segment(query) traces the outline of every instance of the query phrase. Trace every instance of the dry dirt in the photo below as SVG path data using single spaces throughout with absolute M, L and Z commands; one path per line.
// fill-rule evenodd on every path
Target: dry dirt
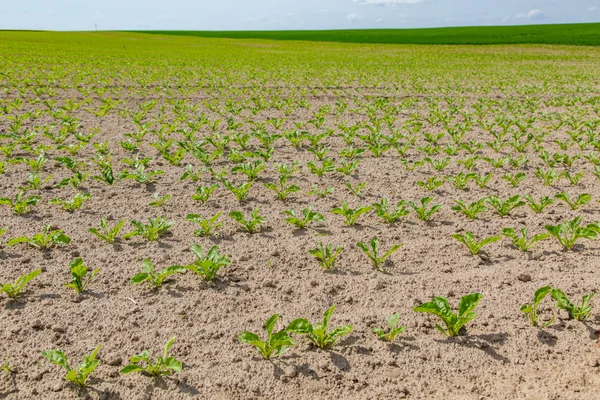
M 249 201 L 241 204 L 221 186 L 205 206 L 191 199 L 196 185 L 178 180 L 183 171 L 161 159 L 146 137 L 141 154 L 155 158 L 152 167 L 166 171 L 155 184 L 146 186 L 123 180 L 110 187 L 89 179 L 82 187 L 94 196 L 82 209 L 71 214 L 47 203 L 50 199 L 74 194 L 70 188 L 55 189 L 49 184 L 39 192 L 43 199 L 29 216 L 15 216 L 8 207 L 0 207 L 0 226 L 8 226 L 7 238 L 38 233 L 46 223 L 61 228 L 73 239 L 70 245 L 44 252 L 20 244 L 0 251 L 0 283 L 40 267 L 45 271 L 28 286 L 25 297 L 13 302 L 2 296 L 0 358 L 12 360 L 16 374 L 0 374 L 0 397 L 11 399 L 75 399 L 78 393 L 63 382 L 63 371 L 42 358 L 39 351 L 52 348 L 65 350 L 72 365 L 101 343 L 100 363 L 86 396 L 95 399 L 283 399 L 600 399 L 597 336 L 600 326 L 596 311 L 586 323 L 569 320 L 562 310 L 553 324 L 543 329 L 531 327 L 519 307 L 532 299 L 535 289 L 547 285 L 560 288 L 576 301 L 599 286 L 600 242 L 584 241 L 572 252 L 563 252 L 555 239 L 545 241 L 530 255 L 519 252 L 504 239 L 487 247 L 486 258 L 473 256 L 449 234 L 470 230 L 479 237 L 499 234 L 501 228 L 528 226 L 530 233 L 542 233 L 544 225 L 583 215 L 587 223 L 600 219 L 598 180 L 590 173 L 590 165 L 579 159 L 578 167 L 589 171 L 578 186 L 570 186 L 564 179 L 554 187 L 543 186 L 533 173 L 542 164 L 531 148 L 527 154 L 531 161 L 524 169 L 529 177 L 515 190 L 496 171 L 487 191 L 470 184 L 468 191 L 457 190 L 448 182 L 430 195 L 445 207 L 428 224 L 418 220 L 413 212 L 394 225 L 385 225 L 372 213 L 361 218 L 355 227 L 344 227 L 342 218 L 329 212 L 345 199 L 352 206 L 371 204 L 381 198 L 412 200 L 431 194 L 415 183 L 434 174 L 451 175 L 465 170 L 454 161 L 467 155 L 456 155 L 448 168 L 437 174 L 429 165 L 411 172 L 403 168 L 394 149 L 377 159 L 366 151 L 351 182 L 368 182 L 363 197 L 354 197 L 343 185 L 340 173 L 317 178 L 304 165 L 315 157 L 304 149 L 294 150 L 284 138 L 277 142 L 274 156 L 251 190 Z M 235 340 L 244 329 L 262 334 L 264 321 L 273 313 L 281 314 L 278 330 L 299 316 L 315 322 L 332 303 L 337 305 L 331 324 L 352 324 L 355 330 L 330 351 L 314 350 L 303 337 L 296 337 L 299 345 L 283 356 L 269 361 L 261 360 L 254 349 Z M 564 189 L 572 194 L 590 192 L 594 200 L 577 212 L 557 203 L 539 215 L 524 206 L 505 219 L 489 211 L 473 222 L 451 210 L 454 198 L 473 201 L 487 195 L 535 194 L 552 196 Z M 207 286 L 190 273 L 176 276 L 157 291 L 128 283 L 141 268 L 141 258 L 150 258 L 160 268 L 193 261 L 190 245 L 216 246 L 233 260 L 213 286 Z M 462 295 L 480 291 L 484 296 L 464 337 L 446 338 L 435 329 L 436 319 L 411 309 L 434 296 L 446 296 L 455 307 Z M 164 238 L 151 244 L 139 237 L 110 246 L 87 232 L 106 214 L 114 221 L 163 216 L 177 223 Z M 157 355 L 168 338 L 177 337 L 171 353 L 184 363 L 184 372 L 155 382 L 143 375 L 119 376 L 129 357 L 147 348 Z M 102 133 L 93 141 L 109 141 L 117 170 L 127 153 L 116 143 L 134 127 L 114 112 L 101 120 L 82 110 L 72 113 L 82 120 L 84 129 L 99 125 Z M 289 181 L 303 189 L 283 203 L 261 184 L 276 178 L 275 163 L 299 161 L 304 168 Z M 64 285 L 69 279 L 68 262 L 78 256 L 101 271 L 88 292 L 78 299 Z M 390 257 L 385 273 L 374 271 L 355 243 L 378 237 L 384 249 L 401 242 L 402 248 Z M 307 252 L 320 240 L 345 247 L 333 272 L 324 272 Z M 189 212 L 210 216 L 222 211 L 223 227 L 215 238 L 198 238 L 193 235 L 196 226 L 184 218 Z M 285 222 L 284 209 L 301 210 L 309 204 L 325 216 L 325 221 L 301 232 Z M 232 209 L 247 212 L 258 207 L 266 221 L 261 233 L 243 234 L 227 215 Z M 383 343 L 372 332 L 373 327 L 386 325 L 387 317 L 397 311 L 408 330 L 393 344 Z M 28 175 L 23 164 L 11 164 L 0 180 L 1 195 L 13 196 Z M 322 200 L 307 194 L 313 184 L 336 187 L 332 195 Z M 54 174 L 52 185 L 70 174 L 65 168 L 49 162 L 43 174 Z M 310 120 L 312 113 L 302 109 L 290 116 L 282 129 L 293 129 L 293 122 Z M 174 195 L 162 209 L 147 206 L 153 193 Z M 326 139 L 333 160 L 345 145 L 339 137 Z M 477 174 L 493 171 L 487 162 L 478 161 Z M 223 158 L 214 165 L 217 170 L 229 169 L 232 164 Z M 466 138 L 482 141 L 482 131 L 476 127 Z M 313 108 L 334 102 L 312 97 Z M 271 111 L 258 114 L 257 120 L 281 116 Z M 366 118 L 350 114 L 343 117 L 349 124 Z M 200 168 L 199 162 L 188 154 L 182 165 L 191 163 Z M 213 182 L 208 171 L 197 185 Z M 91 160 L 92 147 L 77 157 Z M 482 149 L 479 156 L 496 156 L 488 149 Z M 428 106 L 421 100 L 412 112 Z M 232 179 L 239 184 L 245 180 L 240 174 Z M 407 158 L 416 160 L 418 153 L 412 150 Z

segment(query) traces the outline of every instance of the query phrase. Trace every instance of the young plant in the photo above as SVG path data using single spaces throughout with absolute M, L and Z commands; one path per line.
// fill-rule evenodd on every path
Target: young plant
M 577 200 L 571 200 L 570 196 L 566 192 L 562 192 L 554 196 L 558 199 L 568 204 L 571 210 L 577 210 L 582 206 L 588 203 L 591 199 L 591 195 L 586 193 L 578 195 Z
M 258 335 L 254 333 L 246 331 L 239 334 L 237 339 L 242 343 L 249 344 L 255 347 L 260 355 L 266 360 L 269 360 L 273 357 L 278 356 L 288 351 L 290 347 L 295 345 L 296 343 L 286 330 L 284 329 L 280 331 L 273 333 L 276 324 L 279 318 L 279 314 L 273 314 L 266 322 L 264 327 L 267 333 L 267 337 L 265 341 L 262 341 Z
M 109 243 L 114 243 L 124 224 L 126 220 L 123 220 L 117 223 L 114 228 L 110 228 L 106 217 L 102 217 L 100 224 L 100 229 L 94 228 L 89 228 L 88 231 L 96 236 L 101 239 Z
M 434 199 L 431 197 L 425 197 L 420 200 L 420 204 L 414 201 L 409 201 L 409 206 L 411 206 L 417 215 L 418 218 L 423 221 L 430 221 L 434 213 L 440 210 L 444 206 L 441 204 L 436 204 L 429 208 L 428 209 L 428 204 Z
M 83 262 L 82 258 L 76 258 L 70 262 L 69 266 L 72 279 L 70 283 L 64 285 L 73 289 L 79 294 L 80 294 L 86 290 L 89 284 L 99 271 L 98 267 L 90 273 L 90 276 L 85 279 L 89 271 L 87 267 Z
M 59 350 L 50 350 L 42 351 L 42 356 L 52 363 L 59 366 L 63 367 L 67 372 L 64 379 L 74 384 L 80 389 L 82 389 L 88 386 L 88 378 L 95 370 L 99 364 L 99 360 L 95 359 L 102 346 L 103 345 L 99 345 L 92 353 L 84 357 L 82 362 L 74 369 L 69 366 L 65 353 Z
M 422 304 L 412 309 L 416 312 L 423 312 L 437 315 L 445 325 L 445 329 L 437 323 L 436 328 L 443 334 L 451 337 L 458 336 L 462 327 L 467 323 L 474 319 L 477 315 L 474 311 L 483 295 L 479 293 L 473 293 L 462 297 L 459 304 L 458 315 L 451 310 L 448 300 L 443 297 L 435 297 L 430 302 Z
M 255 181 L 258 177 L 259 173 L 265 169 L 263 162 L 255 159 L 253 163 L 249 162 L 244 163 L 234 166 L 231 170 L 232 173 L 242 173 L 246 175 L 249 181 Z
M 0 292 L 5 292 L 9 298 L 14 299 L 18 297 L 21 293 L 26 285 L 32 280 L 39 275 L 42 271 L 42 269 L 38 269 L 31 272 L 25 275 L 19 276 L 14 283 L 6 283 L 0 287 Z
M 360 206 L 355 209 L 349 208 L 347 202 L 343 201 L 341 207 L 332 208 L 331 212 L 335 214 L 344 216 L 347 220 L 343 223 L 348 226 L 353 226 L 356 222 L 360 215 L 364 214 L 370 211 L 373 208 L 370 206 Z
M 307 165 L 308 166 L 310 171 L 318 177 L 322 177 L 326 173 L 330 173 L 335 171 L 335 166 L 333 161 L 331 160 L 326 159 L 321 162 L 321 166 L 317 166 L 314 162 L 308 162 Z
M 14 200 L 4 197 L 0 199 L 0 205 L 7 205 L 12 208 L 14 213 L 18 215 L 23 215 L 28 213 L 31 209 L 31 207 L 35 206 L 40 199 L 40 196 L 32 196 L 24 197 L 24 192 L 20 192 L 15 195 Z
M 526 178 L 526 174 L 522 172 L 519 172 L 514 175 L 508 174 L 506 174 L 502 177 L 511 184 L 513 188 L 517 188 L 522 181 Z
M 365 254 L 370 260 L 374 268 L 376 268 L 378 271 L 385 272 L 384 266 L 385 262 L 389 256 L 399 249 L 402 245 L 400 244 L 394 245 L 386 252 L 382 255 L 379 255 L 379 251 L 380 243 L 376 238 L 371 238 L 369 246 L 362 242 L 358 242 L 357 245 Z
M 160 170 L 154 170 L 146 171 L 146 166 L 140 163 L 134 171 L 124 171 L 120 176 L 121 179 L 132 179 L 141 184 L 150 184 L 155 182 L 157 176 L 164 174 L 164 171 Z
M 217 246 L 212 246 L 205 256 L 202 249 L 199 245 L 191 245 L 190 250 L 196 255 L 197 259 L 191 264 L 184 266 L 187 269 L 193 272 L 203 279 L 206 282 L 213 281 L 220 269 L 230 264 L 230 261 L 226 255 L 221 255 L 218 250 Z
M 124 235 L 123 238 L 127 240 L 135 236 L 140 236 L 145 238 L 149 241 L 156 241 L 168 231 L 175 223 L 167 221 L 164 217 L 160 217 L 156 218 L 148 218 L 148 224 L 144 224 L 142 221 L 134 220 L 130 221 L 131 225 L 136 229 Z
M 149 202 L 149 206 L 154 207 L 160 207 L 164 206 L 169 199 L 172 198 L 172 195 L 168 194 L 164 196 L 160 197 L 158 193 L 153 194 L 153 201 Z
M 482 189 L 486 189 L 489 182 L 493 176 L 493 175 L 492 171 L 490 173 L 486 175 L 484 174 L 480 175 L 476 175 L 474 179 L 478 187 Z
M 186 268 L 182 266 L 171 266 L 155 272 L 155 268 L 152 262 L 148 259 L 143 259 L 143 263 L 141 272 L 133 276 L 130 281 L 133 286 L 144 282 L 148 282 L 154 290 L 159 287 L 164 283 L 169 276 L 178 273 L 186 273 Z
M 281 176 L 279 180 L 279 185 L 272 183 L 265 183 L 264 186 L 269 189 L 275 192 L 277 200 L 286 201 L 290 194 L 297 192 L 301 190 L 298 186 L 292 184 L 288 186 L 286 186 L 287 181 L 288 177 L 286 176 Z
M 552 292 L 552 288 L 550 286 L 546 286 L 538 289 L 534 294 L 534 299 L 533 303 L 526 303 L 521 306 L 520 311 L 528 315 L 530 322 L 532 326 L 537 326 L 546 327 L 550 325 L 554 321 L 555 315 L 547 322 L 545 324 L 539 325 L 538 316 L 539 306 L 542 301 L 546 296 Z
M 551 294 L 551 296 L 556 302 L 557 307 L 568 312 L 570 318 L 579 321 L 583 321 L 589 318 L 592 310 L 592 306 L 590 303 L 591 299 L 594 297 L 595 293 L 587 294 L 583 296 L 581 306 L 577 306 L 571 303 L 571 302 L 563 292 L 559 289 L 553 288 Z
M 547 239 L 551 235 L 547 234 L 540 234 L 534 235 L 529 241 L 528 236 L 528 231 L 526 227 L 520 229 L 520 234 L 519 236 L 513 228 L 502 228 L 502 235 L 512 240 L 513 246 L 522 252 L 526 252 L 530 251 L 537 242 Z
M 334 266 L 337 258 L 343 248 L 339 245 L 335 250 L 331 244 L 324 246 L 321 241 L 319 241 L 316 248 L 307 251 L 312 255 L 318 260 L 321 267 L 326 270 L 331 270 Z
M 377 327 L 373 328 L 373 331 L 380 339 L 392 343 L 395 339 L 395 338 L 406 330 L 406 326 L 398 325 L 399 321 L 399 314 L 394 312 L 388 319 L 388 328 L 387 332 L 382 328 Z
M 550 198 L 551 197 L 545 196 L 541 197 L 539 203 L 530 195 L 529 194 L 522 197 L 529 203 L 527 205 L 536 213 L 541 213 L 547 207 L 555 203 L 555 201 Z
M 240 211 L 233 211 L 229 213 L 229 217 L 238 222 L 241 226 L 242 230 L 251 234 L 258 232 L 260 229 L 260 225 L 264 222 L 264 218 L 259 215 L 259 209 L 254 209 L 249 219 L 246 220 L 242 212 Z
M 317 323 L 313 326 L 307 319 L 302 318 L 292 321 L 289 325 L 287 329 L 288 332 L 299 334 L 305 334 L 311 343 L 322 350 L 326 350 L 331 348 L 344 336 L 349 335 L 354 328 L 350 325 L 346 325 L 335 328 L 333 331 L 329 331 L 329 321 L 337 305 L 333 305 L 323 313 L 323 321 Z
M 200 186 L 196 188 L 196 192 L 193 196 L 192 194 L 192 199 L 197 201 L 201 201 L 203 204 L 207 202 L 210 196 L 213 192 L 219 186 L 216 184 L 214 184 L 210 186 Z
M 325 189 L 321 189 L 316 185 L 312 184 L 312 190 L 307 193 L 310 195 L 315 195 L 321 198 L 324 198 L 330 194 L 334 192 L 335 188 L 331 187 L 329 187 Z
M 138 372 L 148 375 L 155 379 L 162 376 L 166 376 L 175 373 L 181 372 L 184 369 L 182 363 L 174 357 L 168 355 L 170 349 L 177 337 L 171 337 L 164 346 L 162 356 L 157 357 L 156 361 L 153 364 L 150 351 L 145 350 L 137 355 L 130 358 L 130 364 L 120 370 L 120 374 L 126 374 Z M 144 367 L 140 365 L 142 361 L 147 365 Z
M 581 226 L 582 217 L 579 216 L 570 221 L 566 221 L 557 225 L 546 225 L 545 228 L 548 232 L 558 240 L 565 250 L 571 250 L 578 239 L 595 239 L 599 234 L 589 226 Z
M 312 211 L 312 207 L 309 206 L 302 211 L 302 217 L 299 217 L 293 209 L 287 210 L 283 212 L 289 216 L 285 221 L 295 226 L 299 229 L 304 229 L 312 222 L 324 222 L 324 219 L 323 215 L 315 211 Z
M 477 241 L 474 236 L 471 232 L 468 231 L 463 234 L 451 234 L 451 236 L 460 242 L 466 245 L 472 255 L 476 255 L 480 252 L 483 247 L 487 245 L 496 242 L 502 238 L 499 236 L 493 236 L 486 238 L 481 241 Z
M 429 191 L 434 191 L 445 183 L 445 180 L 439 178 L 435 176 L 431 177 L 430 177 L 425 181 L 417 181 L 417 186 L 426 188 Z
M 68 236 L 64 234 L 62 230 L 56 229 L 51 229 L 50 225 L 45 225 L 43 232 L 34 235 L 30 238 L 25 236 L 14 238 L 7 243 L 7 246 L 12 246 L 21 243 L 26 243 L 36 248 L 44 250 L 57 245 L 65 245 L 69 244 L 71 240 Z
M 397 222 L 400 218 L 409 214 L 409 210 L 406 209 L 405 205 L 405 201 L 399 201 L 396 205 L 395 209 L 390 210 L 388 200 L 387 198 L 383 198 L 377 203 L 373 203 L 372 206 L 377 216 L 383 219 L 384 223 L 391 224 Z
M 456 205 L 451 207 L 452 210 L 456 211 L 465 215 L 468 219 L 473 220 L 477 218 L 477 215 L 488 210 L 484 203 L 485 203 L 485 199 L 480 199 L 479 201 L 473 202 L 468 205 L 462 200 L 455 200 Z
M 504 201 L 494 195 L 490 195 L 485 200 L 488 204 L 492 206 L 501 217 L 508 216 L 513 210 L 526 204 L 526 202 L 522 200 L 520 195 L 516 195 L 511 197 Z
M 72 199 L 64 200 L 57 198 L 50 200 L 49 204 L 55 205 L 59 205 L 65 210 L 69 212 L 73 212 L 81 208 L 85 201 L 89 200 L 92 196 L 88 193 L 77 193 Z
M 464 174 L 466 173 L 462 172 L 460 173 L 454 177 L 449 177 L 448 179 L 457 189 L 461 190 L 465 190 L 469 181 L 476 178 L 477 175 L 474 173 L 470 173 Z
M 222 182 L 224 187 L 231 191 L 239 202 L 247 201 L 246 200 L 249 194 L 249 190 L 252 187 L 253 181 L 247 182 L 238 186 L 234 186 L 232 183 L 225 179 Z
M 194 222 L 200 225 L 200 229 L 194 231 L 194 236 L 201 236 L 208 237 L 212 235 L 215 230 L 223 226 L 223 223 L 217 223 L 217 221 L 222 214 L 220 212 L 215 215 L 211 217 L 206 219 L 202 218 L 199 214 L 188 214 L 185 218 L 189 221 Z

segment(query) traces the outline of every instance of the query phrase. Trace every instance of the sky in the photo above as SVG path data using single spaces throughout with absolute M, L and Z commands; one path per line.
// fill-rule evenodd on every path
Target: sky
M 600 22 L 600 0 L 294 0 L 97 0 L 0 0 L 0 29 L 81 30 L 259 30 L 389 28 L 406 28 L 481 25 L 502 25 L 554 23 Z

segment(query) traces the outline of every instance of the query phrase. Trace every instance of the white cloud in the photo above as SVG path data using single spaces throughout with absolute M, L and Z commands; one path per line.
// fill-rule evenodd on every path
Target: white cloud
M 350 23 L 362 20 L 363 18 L 362 16 L 355 13 L 351 13 L 347 15 L 347 19 Z
M 360 5 L 372 5 L 387 6 L 391 5 L 410 4 L 416 4 L 421 3 L 425 0 L 352 0 L 353 3 Z
M 588 8 L 588 11 L 593 12 L 594 12 L 598 11 L 598 7 L 596 6 L 592 6 Z
M 378 23 L 382 23 L 383 22 L 383 18 L 381 17 L 379 17 L 375 19 L 374 22 Z
M 517 15 L 516 14 L 516 18 L 521 19 L 535 20 L 544 18 L 544 13 L 539 9 L 533 9 L 525 13 L 521 13 Z

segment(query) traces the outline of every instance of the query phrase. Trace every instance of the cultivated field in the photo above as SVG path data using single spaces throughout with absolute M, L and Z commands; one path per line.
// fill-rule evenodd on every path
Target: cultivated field
M 117 33 L 70 33 L 0 32 L 0 229 L 0 280 L 3 284 L 38 270 L 19 294 L 19 285 L 5 285 L 1 296 L 0 397 L 12 399 L 188 399 L 401 399 L 599 399 L 600 308 L 581 307 L 582 296 L 595 293 L 600 283 L 600 48 L 534 45 L 480 47 L 346 44 L 205 38 Z M 176 339 L 154 373 L 171 373 L 155 379 L 139 372 L 129 358 L 149 349 L 154 363 L 171 337 Z M 248 341 L 266 338 L 265 321 L 279 313 L 265 360 Z M 339 328 L 337 336 L 319 335 L 324 311 L 335 305 L 327 333 Z M 388 342 L 388 320 L 395 312 L 404 331 Z M 358 243 L 371 252 L 371 241 L 381 247 L 374 263 Z M 319 242 L 332 256 L 317 259 Z M 102 234 L 101 225 L 114 229 L 115 238 Z M 80 390 L 64 377 L 90 386 Z M 536 310 L 520 311 L 527 302 Z

